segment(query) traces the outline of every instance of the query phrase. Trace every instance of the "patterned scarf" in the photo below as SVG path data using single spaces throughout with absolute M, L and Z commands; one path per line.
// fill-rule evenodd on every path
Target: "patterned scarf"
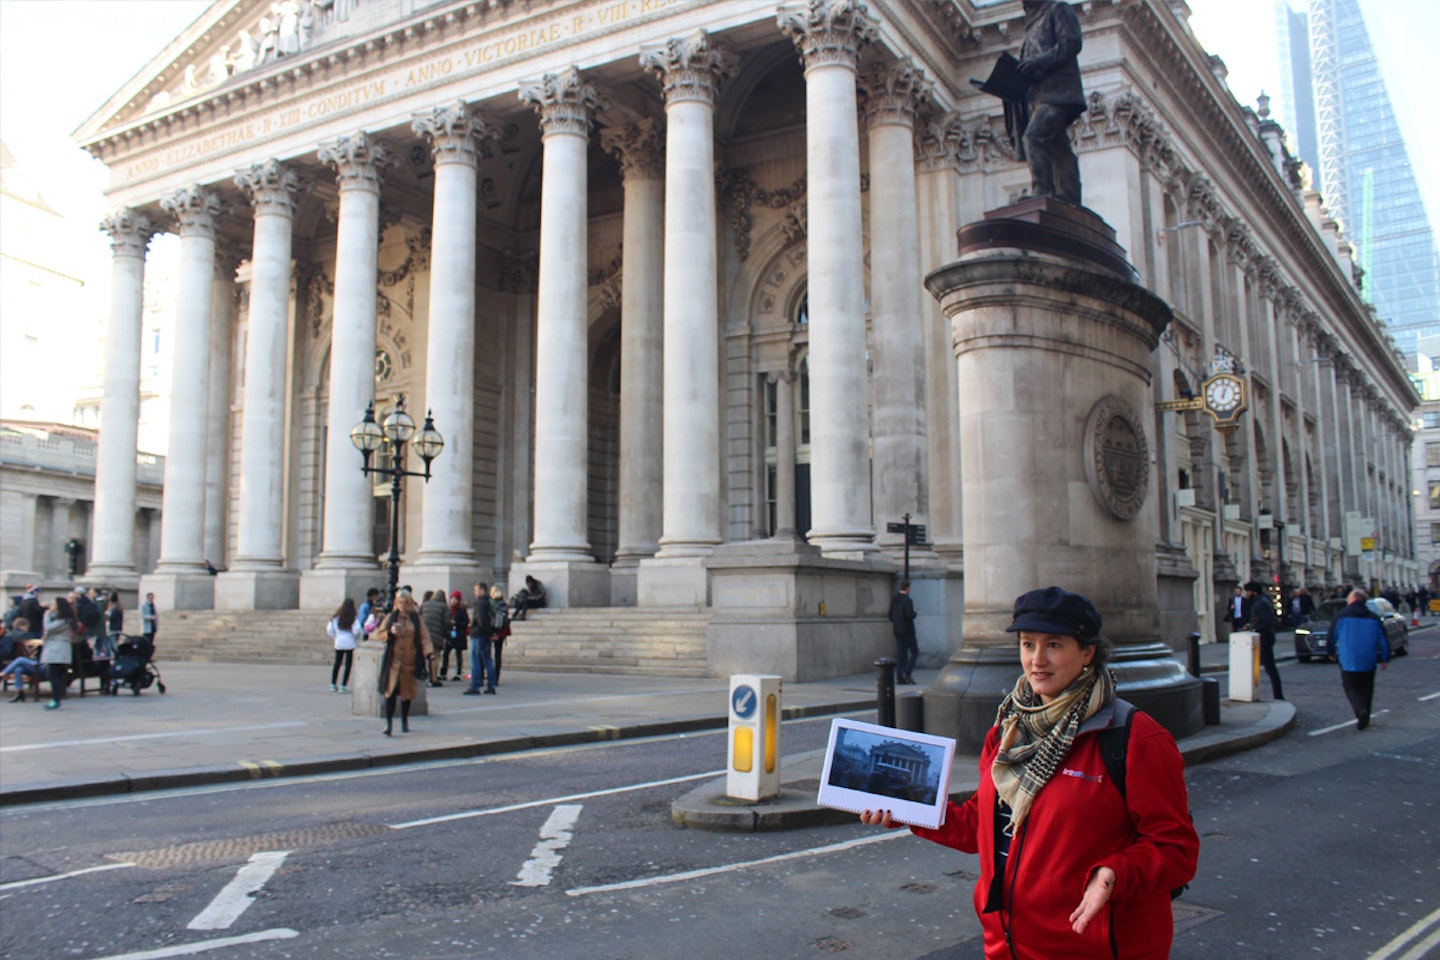
M 1115 697 L 1115 681 L 1108 670 L 1096 671 L 1088 667 L 1062 694 L 1046 705 L 1034 691 L 1022 674 L 1015 687 L 999 707 L 996 722 L 1000 729 L 999 751 L 992 765 L 992 777 L 1000 799 L 1012 810 L 1008 833 L 1013 836 L 1025 819 L 1034 799 L 1065 758 L 1081 725 Z

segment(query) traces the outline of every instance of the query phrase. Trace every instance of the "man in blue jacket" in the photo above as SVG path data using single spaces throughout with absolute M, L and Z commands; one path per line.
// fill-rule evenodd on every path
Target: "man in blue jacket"
M 1355 589 L 1347 597 L 1347 607 L 1335 616 L 1331 628 L 1332 660 L 1339 661 L 1343 688 L 1356 717 L 1358 730 L 1363 730 L 1369 725 L 1377 662 L 1383 670 L 1388 666 L 1389 645 L 1381 619 L 1366 606 L 1367 595 L 1363 590 Z

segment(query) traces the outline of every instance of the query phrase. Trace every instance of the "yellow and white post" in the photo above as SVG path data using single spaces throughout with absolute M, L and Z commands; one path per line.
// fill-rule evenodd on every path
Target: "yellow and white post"
M 726 794 L 732 798 L 753 801 L 779 796 L 780 790 L 780 759 L 781 677 L 773 675 L 732 675 L 730 683 L 729 714 L 729 760 L 727 766 Z

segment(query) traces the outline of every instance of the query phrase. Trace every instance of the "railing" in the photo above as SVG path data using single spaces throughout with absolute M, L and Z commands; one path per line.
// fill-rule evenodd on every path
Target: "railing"
M 94 477 L 99 446 L 92 441 L 55 435 L 43 437 L 30 434 L 6 431 L 0 434 L 0 463 L 11 466 L 58 470 L 73 475 Z M 139 452 L 136 456 L 138 483 L 157 486 L 163 485 L 164 457 Z

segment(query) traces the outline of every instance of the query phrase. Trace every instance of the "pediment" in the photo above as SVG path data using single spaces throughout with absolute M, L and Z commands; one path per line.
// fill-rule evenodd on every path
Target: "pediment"
M 350 36 L 373 32 L 423 7 L 442 5 L 442 0 L 290 0 L 217 0 L 73 133 L 77 142 L 87 143 L 138 122 L 164 115 L 193 101 L 213 96 L 230 85 L 239 86 L 260 73 L 271 72 L 287 59 L 301 59 L 318 47 L 331 45 Z

